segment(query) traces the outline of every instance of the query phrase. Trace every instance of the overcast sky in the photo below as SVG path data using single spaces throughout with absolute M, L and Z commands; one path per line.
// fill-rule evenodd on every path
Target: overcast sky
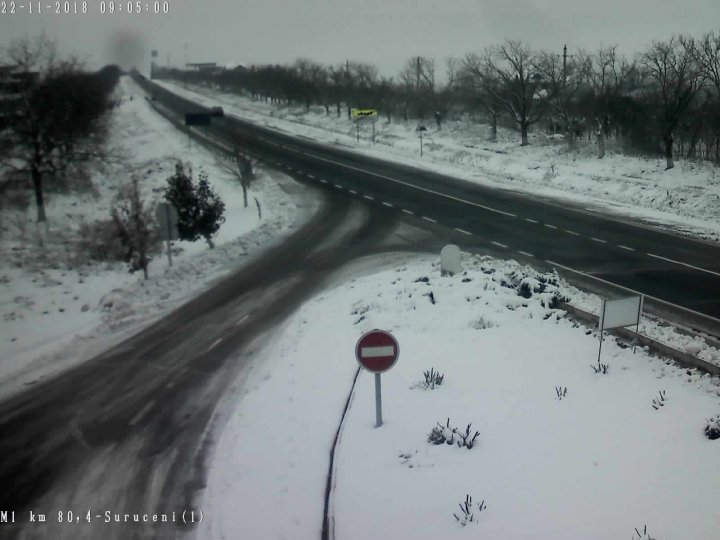
M 508 38 L 521 39 L 533 47 L 561 51 L 565 42 L 571 52 L 582 47 L 592 49 L 601 44 L 617 44 L 624 53 L 633 54 L 655 39 L 665 39 L 676 33 L 701 34 L 712 30 L 720 32 L 720 0 L 316 0 L 168 0 L 169 14 L 126 14 L 126 1 L 114 3 L 123 6 L 122 13 L 100 13 L 101 0 L 88 0 L 88 14 L 54 14 L 55 0 L 40 0 L 44 13 L 28 14 L 29 0 L 15 0 L 16 14 L 0 14 L 0 47 L 6 47 L 13 39 L 45 33 L 58 41 L 62 51 L 78 53 L 92 68 L 115 62 L 127 67 L 136 64 L 148 66 L 150 50 L 158 49 L 160 63 L 181 64 L 184 60 L 186 42 L 189 62 L 212 61 L 220 63 L 287 63 L 299 57 L 308 57 L 324 63 L 343 62 L 347 59 L 372 62 L 387 76 L 396 73 L 407 58 L 420 54 L 434 57 L 441 63 L 448 56 L 461 56 Z M 142 8 L 147 1 L 152 12 L 154 0 L 142 0 Z

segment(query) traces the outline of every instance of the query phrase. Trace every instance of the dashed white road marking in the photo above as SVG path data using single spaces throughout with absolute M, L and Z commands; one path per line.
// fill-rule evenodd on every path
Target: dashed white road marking
M 382 205 L 392 208 L 394 206 L 391 203 L 385 202 L 383 200 Z
M 351 189 L 352 190 L 349 190 L 350 193 L 356 195 L 357 193 L 356 191 Z
M 320 179 L 320 181 L 321 183 L 328 184 L 328 181 L 324 179 Z
M 618 244 L 618 248 L 619 247 L 622 249 L 629 251 L 637 251 L 634 248 L 623 245 Z
M 307 174 L 308 178 L 314 179 L 316 178 L 315 176 L 311 174 Z
M 368 195 L 363 195 L 363 196 L 365 199 L 373 201 L 374 199 L 374 198 Z
M 460 228 L 454 228 L 454 230 L 461 233 L 466 235 L 470 236 L 473 235 L 469 232 Z
M 250 315 L 246 314 L 235 323 L 235 326 L 239 326 L 240 325 L 246 320 L 250 317 L 248 316 Z
M 426 216 L 422 216 L 422 219 L 432 223 L 436 223 L 438 222 L 434 219 Z
M 508 248 L 508 246 L 499 242 L 492 241 L 491 244 L 501 248 Z
M 564 230 L 564 232 L 565 232 L 572 235 L 577 236 L 581 236 L 580 233 L 574 231 L 568 230 Z
M 657 255 L 650 253 L 645 254 L 651 257 L 669 262 L 687 267 L 692 269 L 706 273 L 717 276 L 720 276 L 720 273 L 709 270 L 686 263 Z
M 525 218 L 525 222 L 526 221 L 536 224 L 540 222 L 539 221 L 529 218 Z
M 529 257 L 534 257 L 534 255 L 530 253 L 523 251 L 518 251 L 519 254 Z
M 343 186 L 342 186 L 338 184 L 334 184 L 334 187 L 339 189 L 343 189 Z
M 131 426 L 135 425 L 150 409 L 155 403 L 155 400 L 151 400 L 130 420 L 129 425 Z
M 511 213 L 453 196 L 440 192 L 426 188 L 420 187 L 413 184 L 364 169 L 339 162 L 311 153 L 306 153 L 306 155 L 325 162 L 334 164 L 347 169 L 353 170 L 370 175 L 412 188 L 421 191 L 443 197 L 447 199 L 453 200 L 479 208 L 510 217 L 517 218 L 516 214 Z
M 410 215 L 414 215 L 414 212 L 411 211 L 406 209 L 402 209 L 402 213 L 403 212 Z
M 222 341 L 222 338 L 218 338 L 206 351 L 207 352 L 211 351 L 214 348 Z
M 556 229 L 559 227 L 549 224 L 544 224 L 544 226 L 552 229 Z
M 607 243 L 607 241 L 605 240 L 594 237 L 590 237 L 590 239 L 596 242 L 603 243 Z

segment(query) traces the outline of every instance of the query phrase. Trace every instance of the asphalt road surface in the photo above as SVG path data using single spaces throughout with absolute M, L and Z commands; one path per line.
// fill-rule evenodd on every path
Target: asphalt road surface
M 203 131 L 223 139 L 307 180 L 375 205 L 382 205 L 408 217 L 412 216 L 457 232 L 456 243 L 485 247 L 486 251 L 505 257 L 513 257 L 556 267 L 566 266 L 677 305 L 720 319 L 720 248 L 718 244 L 692 239 L 654 225 L 611 215 L 605 210 L 555 201 L 510 190 L 488 188 L 417 168 L 359 155 L 338 144 L 321 144 L 304 137 L 296 137 L 247 122 L 233 116 L 225 116 Z M 152 87 L 157 102 L 179 113 L 202 110 L 200 106 L 158 87 Z
M 330 193 L 318 213 L 284 243 L 129 340 L 48 382 L 40 383 L 0 405 L 0 510 L 15 511 L 16 525 L 0 524 L 0 538 L 124 539 L 173 538 L 188 526 L 181 523 L 158 525 L 114 522 L 116 514 L 167 514 L 181 520 L 182 512 L 196 510 L 195 496 L 204 483 L 207 454 L 213 433 L 213 416 L 232 385 L 240 385 L 254 351 L 262 347 L 273 328 L 323 284 L 330 274 L 351 259 L 377 251 L 396 227 L 393 213 L 374 211 L 350 199 Z M 30 512 L 46 514 L 46 523 L 30 523 Z M 58 511 L 66 521 L 70 510 L 75 523 L 58 523 Z M 110 523 L 106 523 L 106 511 L 110 511 Z

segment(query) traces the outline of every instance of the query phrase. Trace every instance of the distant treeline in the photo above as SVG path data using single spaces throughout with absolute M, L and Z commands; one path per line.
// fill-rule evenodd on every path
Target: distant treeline
M 433 120 L 438 130 L 447 116 L 460 117 L 466 113 L 481 118 L 492 126 L 492 138 L 496 136 L 498 124 L 517 127 L 523 145 L 528 144 L 528 131 L 532 125 L 556 133 L 563 133 L 572 149 L 578 137 L 592 137 L 597 142 L 599 158 L 605 154 L 605 140 L 612 138 L 618 140 L 627 152 L 664 156 L 672 168 L 672 155 L 720 161 L 720 36 L 712 32 L 697 38 L 683 34 L 655 42 L 633 58 L 621 56 L 614 45 L 593 51 L 578 50 L 567 54 L 533 49 L 521 42 L 510 40 L 477 53 L 447 60 L 445 81 L 440 85 L 436 80 L 436 63 L 431 59 L 421 56 L 410 58 L 396 77 L 381 77 L 374 65 L 353 61 L 329 66 L 301 58 L 291 65 L 263 65 L 242 69 L 193 72 L 169 69 L 156 70 L 155 75 L 202 84 L 272 102 L 324 106 L 327 114 L 350 114 L 350 107 L 376 107 L 387 120 Z

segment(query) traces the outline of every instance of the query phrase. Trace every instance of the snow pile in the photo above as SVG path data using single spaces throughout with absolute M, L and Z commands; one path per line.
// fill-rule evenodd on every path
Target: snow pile
M 5 207 L 2 212 L 0 246 L 3 256 L 0 261 L 0 392 L 4 393 L 88 358 L 195 295 L 215 279 L 239 266 L 256 253 L 258 246 L 278 237 L 302 216 L 297 205 L 303 205 L 302 190 L 294 186 L 295 197 L 286 193 L 284 184 L 292 182 L 277 172 L 258 170 L 258 179 L 251 189 L 250 206 L 244 209 L 240 184 L 226 172 L 213 154 L 196 144 L 188 145 L 187 137 L 155 112 L 144 98 L 143 92 L 127 77 L 122 77 L 118 92 L 122 104 L 114 111 L 111 143 L 112 162 L 96 168 L 93 180 L 97 192 L 65 195 L 47 192 L 48 230 L 36 227 L 34 204 L 26 210 Z M 144 192 L 150 202 L 160 201 L 167 179 L 174 171 L 177 160 L 191 164 L 196 174 L 203 169 L 226 205 L 226 221 L 218 233 L 215 250 L 209 250 L 205 242 L 174 242 L 173 266 L 169 269 L 166 255 L 158 255 L 150 264 L 150 280 L 144 281 L 141 273 L 129 274 L 124 263 L 95 263 L 78 254 L 81 226 L 108 217 L 117 187 L 133 173 L 140 176 Z M 253 198 L 257 198 L 264 210 L 261 222 Z
M 339 119 L 333 112 L 327 116 L 323 107 L 277 106 L 202 87 L 188 90 L 170 82 L 156 81 L 170 90 L 210 106 L 221 104 L 226 112 L 260 124 L 325 142 L 338 144 L 374 156 L 427 168 L 475 182 L 511 190 L 519 190 L 587 205 L 599 206 L 616 213 L 667 225 L 680 232 L 715 240 L 720 239 L 720 171 L 712 163 L 678 160 L 674 169 L 666 171 L 664 159 L 631 157 L 615 151 L 610 141 L 608 155 L 602 160 L 595 159 L 595 145 L 580 140 L 578 152 L 568 152 L 562 137 L 532 134 L 529 147 L 519 147 L 518 133 L 500 128 L 497 142 L 489 142 L 490 126 L 473 122 L 468 119 L 445 122 L 439 132 L 432 122 L 427 122 L 424 140 L 424 155 L 420 161 L 415 121 L 407 123 L 397 119 L 388 125 L 384 118 L 375 123 L 377 145 L 372 146 L 370 126 L 361 128 L 361 141 L 357 144 L 354 124 L 343 113 Z
M 596 333 L 567 319 L 561 310 L 553 308 L 553 297 L 581 295 L 577 290 L 515 262 L 464 256 L 462 275 L 442 277 L 437 258 L 417 257 L 393 269 L 349 280 L 307 303 L 273 339 L 273 345 L 260 354 L 216 449 L 202 507 L 213 510 L 199 533 L 204 538 L 317 537 L 320 533 L 329 450 L 357 369 L 354 346 L 361 334 L 375 327 L 393 332 L 401 350 L 399 362 L 382 377 L 384 426 L 375 428 L 373 375 L 362 371 L 358 379 L 336 454 L 333 504 L 336 538 L 503 538 L 604 539 L 629 538 L 644 527 L 655 538 L 717 539 L 718 447 L 703 434 L 709 419 L 720 412 L 720 380 L 672 365 L 608 338 L 601 361 L 609 365 L 608 374 L 595 373 L 598 345 Z M 472 437 L 479 432 L 471 448 L 428 442 L 438 423 Z M 444 376 L 442 384 L 424 392 L 417 385 L 431 368 Z M 465 520 L 458 506 L 470 496 L 473 521 Z M 663 407 L 652 408 L 663 391 Z M 466 521 L 465 531 L 453 514 Z

